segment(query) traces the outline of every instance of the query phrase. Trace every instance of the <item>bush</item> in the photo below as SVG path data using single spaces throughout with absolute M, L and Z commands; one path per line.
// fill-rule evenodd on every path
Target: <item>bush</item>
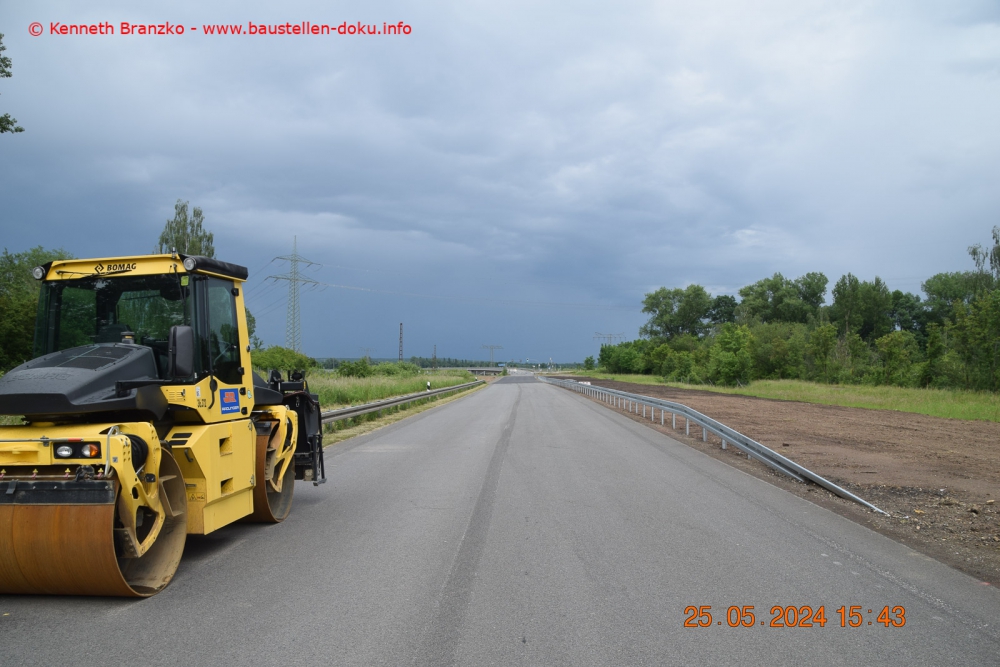
M 268 370 L 275 369 L 283 371 L 294 370 L 302 370 L 319 367 L 318 362 L 308 356 L 280 346 L 271 346 L 262 350 L 255 350 L 251 352 L 252 365 L 256 368 Z
M 750 383 L 753 366 L 753 359 L 750 353 L 754 338 L 747 326 L 725 323 L 716 338 L 715 345 L 711 348 L 710 375 L 723 384 Z
M 421 369 L 418 365 L 407 362 L 382 362 L 371 367 L 373 374 L 378 375 L 394 377 L 411 377 L 420 373 Z M 360 378 L 365 376 L 356 376 Z
M 889 384 L 899 386 L 911 386 L 911 369 L 914 356 L 919 353 L 914 335 L 907 331 L 895 331 L 877 339 L 875 342 L 882 362 L 880 375 L 878 379 L 880 384 Z
M 766 379 L 798 379 L 804 375 L 804 356 L 806 345 L 806 325 L 786 322 L 773 322 L 755 325 L 749 330 L 752 334 L 752 342 L 749 349 L 753 361 L 754 377 Z
M 353 362 L 346 361 L 341 363 L 337 370 L 337 374 L 342 377 L 356 377 L 360 378 L 373 376 L 375 373 L 374 369 L 369 363 L 366 357 Z
M 691 352 L 683 351 L 672 353 L 664 363 L 661 371 L 666 381 L 679 382 L 693 384 L 703 384 L 703 369 L 698 367 L 695 356 Z

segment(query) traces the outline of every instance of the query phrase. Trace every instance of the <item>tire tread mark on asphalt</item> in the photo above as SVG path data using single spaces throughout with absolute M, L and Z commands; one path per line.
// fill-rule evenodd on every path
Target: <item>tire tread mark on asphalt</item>
M 518 386 L 518 391 L 503 429 L 492 454 L 480 492 L 447 580 L 439 597 L 437 609 L 424 638 L 421 648 L 415 656 L 413 665 L 454 665 L 460 633 L 480 560 L 483 554 L 490 524 L 501 470 L 510 441 L 522 390 Z

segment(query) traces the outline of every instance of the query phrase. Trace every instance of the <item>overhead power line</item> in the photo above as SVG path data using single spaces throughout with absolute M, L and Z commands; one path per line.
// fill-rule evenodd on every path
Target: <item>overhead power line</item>
M 503 349 L 502 345 L 487 345 L 483 344 L 482 348 L 490 350 L 490 361 L 491 367 L 494 363 L 494 350 L 499 349 Z
M 301 277 L 299 268 L 300 264 L 311 265 L 318 265 L 317 263 L 309 261 L 297 253 L 297 235 L 293 240 L 293 253 L 289 255 L 276 257 L 275 260 L 282 260 L 290 263 L 290 271 L 285 274 L 267 276 L 269 280 L 286 280 L 289 284 L 288 306 L 286 320 L 286 347 L 297 352 L 301 352 L 301 331 L 299 301 L 299 295 L 300 285 L 305 284 L 312 286 L 317 286 L 322 284 L 314 280 Z
M 314 286 L 329 287 L 357 291 L 421 298 L 478 303 L 494 303 L 499 305 L 557 307 L 565 307 L 589 309 L 614 310 L 635 310 L 635 306 L 629 306 L 598 304 L 559 302 L 548 302 L 485 298 L 473 296 L 466 297 L 458 296 L 423 294 L 346 285 L 336 284 L 309 280 Z
M 613 333 L 607 334 L 595 332 L 594 339 L 597 340 L 605 340 L 607 345 L 612 345 L 615 339 L 622 340 L 624 337 L 624 332 L 620 333 Z

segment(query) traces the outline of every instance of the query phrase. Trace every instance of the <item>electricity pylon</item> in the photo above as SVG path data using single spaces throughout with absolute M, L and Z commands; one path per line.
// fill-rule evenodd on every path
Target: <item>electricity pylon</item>
M 624 333 L 617 333 L 607 334 L 595 332 L 594 339 L 598 339 L 605 340 L 607 345 L 612 345 L 615 338 L 620 340 L 624 337 Z
M 274 259 L 288 261 L 290 265 L 290 273 L 270 276 L 266 279 L 282 280 L 289 281 L 289 291 L 286 322 L 286 347 L 297 352 L 301 352 L 301 333 L 299 299 L 299 288 L 301 284 L 307 284 L 320 285 L 316 280 L 300 277 L 299 264 L 313 265 L 320 266 L 304 258 L 297 253 L 297 237 L 293 237 L 293 251 L 291 255 L 277 257 Z
M 499 345 L 485 345 L 485 344 L 481 347 L 485 349 L 487 348 L 490 349 L 490 365 L 493 366 L 494 364 L 494 350 L 499 349 L 503 349 L 503 347 Z

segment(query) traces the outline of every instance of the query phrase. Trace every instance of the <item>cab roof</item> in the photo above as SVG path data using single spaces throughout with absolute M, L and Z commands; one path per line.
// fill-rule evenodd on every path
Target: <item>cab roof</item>
M 243 281 L 248 278 L 248 271 L 246 267 L 203 256 L 176 254 L 178 255 L 160 254 L 105 258 L 57 260 L 42 266 L 44 273 L 41 279 L 52 280 L 69 280 L 87 276 L 145 275 L 153 275 L 169 273 L 203 273 Z

